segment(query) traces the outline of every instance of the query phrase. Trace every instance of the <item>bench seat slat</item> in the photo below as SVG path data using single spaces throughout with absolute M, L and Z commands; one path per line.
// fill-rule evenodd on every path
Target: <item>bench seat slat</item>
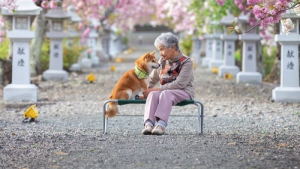
M 134 104 L 145 104 L 146 102 L 146 100 L 118 100 L 118 105 Z M 194 100 L 186 100 L 181 102 L 177 104 L 175 105 L 177 106 L 184 106 L 190 104 L 194 104 Z

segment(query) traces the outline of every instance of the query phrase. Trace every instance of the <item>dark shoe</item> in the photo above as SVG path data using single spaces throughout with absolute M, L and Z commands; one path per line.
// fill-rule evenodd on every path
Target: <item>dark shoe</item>
M 165 132 L 165 128 L 160 125 L 156 125 L 154 129 L 152 130 L 152 134 L 155 135 L 163 135 Z
M 149 125 L 146 125 L 144 129 L 142 130 L 142 134 L 145 135 L 150 135 L 153 129 L 153 126 Z

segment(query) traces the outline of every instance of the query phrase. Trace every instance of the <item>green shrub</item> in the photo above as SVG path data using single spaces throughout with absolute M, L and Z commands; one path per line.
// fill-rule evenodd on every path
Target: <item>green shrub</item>
M 88 47 L 79 45 L 79 38 L 74 38 L 72 42 L 70 47 L 67 47 L 66 43 L 65 42 L 69 39 L 65 39 L 63 45 L 64 43 L 63 50 L 63 68 L 68 71 L 72 64 L 77 63 L 80 56 L 83 51 L 87 49 L 87 48 Z
M 9 46 L 10 40 L 7 38 L 5 38 L 3 42 L 0 43 L 0 58 L 4 60 L 7 60 L 8 58 L 9 50 Z
M 270 56 L 266 53 L 268 53 L 267 51 L 269 47 L 267 46 L 263 46 L 263 56 L 264 64 L 263 62 L 264 68 L 264 75 L 268 75 L 271 71 L 273 67 L 276 57 L 277 49 L 276 47 L 272 47 L 271 50 Z
M 44 71 L 48 69 L 49 68 L 50 52 L 50 40 L 48 38 L 44 38 L 43 45 L 42 43 L 41 55 L 40 62 L 41 70 Z
M 234 55 L 236 64 L 240 69 L 241 71 L 242 69 L 242 60 L 241 51 L 242 50 L 238 49 L 236 50 Z
M 123 36 L 122 38 L 122 42 L 124 45 L 128 45 L 128 41 L 129 41 L 127 36 Z
M 82 52 L 87 49 L 87 48 L 83 46 L 77 45 L 79 42 L 79 38 L 75 38 L 74 37 L 73 42 L 70 47 L 67 47 L 65 42 L 69 39 L 65 38 L 63 42 L 64 42 L 63 49 L 63 69 L 68 71 L 71 65 L 77 62 Z M 42 46 L 41 57 L 41 65 L 42 71 L 49 69 L 50 53 L 50 40 L 47 38 L 45 38 Z
M 190 56 L 191 54 L 193 45 L 192 36 L 189 36 L 189 35 L 185 37 L 180 39 L 179 44 L 181 51 L 182 49 L 183 54 L 187 55 L 185 56 Z

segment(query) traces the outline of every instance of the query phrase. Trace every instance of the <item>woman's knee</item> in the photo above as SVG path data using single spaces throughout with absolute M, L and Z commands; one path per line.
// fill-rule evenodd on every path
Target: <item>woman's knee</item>
M 174 100 L 174 94 L 173 96 L 172 91 L 168 90 L 165 90 L 161 92 L 159 98 L 162 99 Z
M 160 97 L 164 97 L 164 96 L 168 97 L 172 95 L 171 93 L 173 93 L 169 90 L 165 90 L 160 93 Z
M 156 91 L 151 91 L 148 96 L 149 97 L 154 98 L 158 98 L 160 96 L 160 92 Z

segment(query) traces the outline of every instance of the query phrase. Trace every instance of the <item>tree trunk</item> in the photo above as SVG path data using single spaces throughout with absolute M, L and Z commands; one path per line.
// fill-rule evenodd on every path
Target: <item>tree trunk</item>
M 236 50 L 240 49 L 239 56 L 240 56 L 240 60 L 239 62 L 236 58 L 235 63 L 238 68 L 239 66 L 240 71 L 242 71 L 242 65 L 243 55 L 242 57 L 243 49 L 243 42 L 240 40 L 236 40 L 235 43 L 236 44 L 235 47 L 236 45 L 235 51 L 236 53 Z
M 262 53 L 263 48 L 262 43 L 261 45 L 260 40 L 257 44 L 256 42 L 257 50 L 257 71 L 261 73 L 263 75 L 265 74 L 264 67 L 264 60 L 263 51 Z
M 39 15 L 35 18 L 34 25 L 35 37 L 32 41 L 31 45 L 30 46 L 30 64 L 31 74 L 34 75 L 41 74 L 42 72 L 42 70 L 40 64 L 40 58 L 41 50 L 43 42 L 43 38 L 46 31 L 46 23 L 47 23 L 44 16 L 45 12 L 45 10 L 43 10 L 40 15 Z
M 281 47 L 279 43 L 277 43 L 277 49 L 276 58 L 272 67 L 271 72 L 267 75 L 265 76 L 264 81 L 269 82 L 276 83 L 280 83 L 280 73 L 281 57 Z M 278 22 L 274 27 L 275 33 L 275 34 L 279 34 L 280 33 L 279 26 L 280 26 Z

